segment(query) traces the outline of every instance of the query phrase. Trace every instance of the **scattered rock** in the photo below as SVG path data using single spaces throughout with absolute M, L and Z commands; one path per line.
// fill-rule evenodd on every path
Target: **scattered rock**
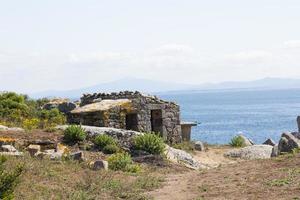
M 23 156 L 23 153 L 21 152 L 0 152 L 0 155 L 9 156 Z
M 196 141 L 195 144 L 195 150 L 200 151 L 204 151 L 205 149 L 205 148 L 204 144 L 200 141 Z
M 2 145 L 1 148 L 2 151 L 7 152 L 18 152 L 16 148 L 14 146 L 10 145 Z
M 1 125 L 0 126 L 0 131 L 11 131 L 22 132 L 26 131 L 24 129 L 16 127 L 11 127 L 11 128 Z
M 204 169 L 208 168 L 206 165 L 202 164 L 198 161 L 195 159 L 194 159 L 192 155 L 182 150 L 176 149 L 171 147 L 167 145 L 166 147 L 165 154 L 167 158 L 171 161 L 179 163 L 184 165 L 189 168 L 198 170 L 199 169 Z
M 90 168 L 94 170 L 102 170 L 100 169 L 108 170 L 108 162 L 103 160 L 95 160 L 97 161 L 93 161 L 89 163 Z
M 150 164 L 156 166 L 161 166 L 159 167 L 167 166 L 167 163 L 161 155 L 155 155 L 149 154 L 151 155 L 145 155 L 134 157 L 131 159 L 135 162 L 140 163 L 145 163 Z
M 272 152 L 273 147 L 269 145 L 253 145 L 251 146 L 250 146 L 239 149 L 230 150 L 229 152 L 225 153 L 225 156 L 233 157 L 234 158 L 240 158 L 249 160 L 260 159 L 264 159 L 271 158 Z
M 275 146 L 276 144 L 273 140 L 269 138 L 270 139 L 268 139 L 262 144 L 268 145 Z
M 278 147 L 278 152 L 279 154 L 283 153 L 287 153 L 292 152 L 293 149 L 296 148 L 300 148 L 300 140 L 297 138 L 291 133 L 283 133 L 279 142 Z
M 83 161 L 84 159 L 84 155 L 82 151 L 77 151 L 79 152 L 75 152 L 70 154 L 70 158 L 74 160 Z
M 37 153 L 41 151 L 41 146 L 39 145 L 34 145 L 32 144 L 27 147 L 27 151 L 29 152 L 30 156 L 32 156 L 32 157 L 36 155 Z
M 0 126 L 0 130 L 8 130 L 8 127 L 1 125 Z

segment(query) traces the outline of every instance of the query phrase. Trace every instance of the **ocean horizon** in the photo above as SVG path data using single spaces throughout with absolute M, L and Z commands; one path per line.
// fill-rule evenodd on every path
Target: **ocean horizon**
M 185 91 L 183 92 L 161 93 L 158 96 L 164 99 L 174 101 L 180 105 L 181 111 L 181 117 L 183 121 L 194 121 L 199 123 L 196 127 L 192 127 L 192 140 L 200 140 L 212 144 L 228 144 L 235 135 L 242 133 L 258 144 L 263 143 L 266 139 L 270 138 L 278 142 L 282 133 L 288 131 L 292 132 L 298 130 L 296 119 L 300 112 L 300 89 L 281 89 L 279 90 L 236 90 L 232 91 L 228 90 L 189 92 Z

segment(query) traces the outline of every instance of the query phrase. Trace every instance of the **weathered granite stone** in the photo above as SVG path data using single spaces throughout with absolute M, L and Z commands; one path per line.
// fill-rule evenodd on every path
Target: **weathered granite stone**
M 271 158 L 272 152 L 273 147 L 269 145 L 253 145 L 251 146 L 246 147 L 239 149 L 234 149 L 229 151 L 224 155 L 227 156 L 237 158 L 252 160 L 255 159 L 264 159 Z
M 277 157 L 279 154 L 278 149 L 278 145 L 276 144 L 277 145 L 273 146 L 271 157 Z
M 300 132 L 292 132 L 291 134 L 298 139 L 300 139 Z
M 276 144 L 273 140 L 269 138 L 270 139 L 268 139 L 262 144 L 268 145 L 275 146 Z
M 206 169 L 209 167 L 205 165 L 200 163 L 200 162 L 195 159 L 194 159 L 192 155 L 182 150 L 176 149 L 171 147 L 167 145 L 166 147 L 165 154 L 167 158 L 168 159 L 173 162 L 176 162 L 184 165 L 189 168 L 198 170 L 199 169 Z
M 23 153 L 21 152 L 0 152 L 0 155 L 9 156 L 18 156 L 16 157 L 20 156 L 23 156 Z
M 1 125 L 0 126 L 0 131 L 3 130 L 8 130 L 8 127 Z
M 104 170 L 108 170 L 108 162 L 103 160 L 95 160 L 97 161 L 93 161 L 89 163 L 90 168 L 94 170 L 99 170 L 103 169 Z
M 279 154 L 284 153 L 292 152 L 292 150 L 296 148 L 300 148 L 300 140 L 297 138 L 291 133 L 283 133 L 279 142 L 278 146 L 278 150 Z
M 28 146 L 27 149 L 27 150 L 32 157 L 36 155 L 37 153 L 41 151 L 41 146 L 39 145 L 34 145 L 32 144 Z
M 1 148 L 2 151 L 7 152 L 18 152 L 16 148 L 14 146 L 10 145 L 2 145 Z
M 82 151 L 77 151 L 79 152 L 74 152 L 70 154 L 70 158 L 74 160 L 83 161 L 84 159 L 84 155 Z
M 200 151 L 204 151 L 205 149 L 205 148 L 204 144 L 200 141 L 196 141 L 195 144 L 195 150 Z

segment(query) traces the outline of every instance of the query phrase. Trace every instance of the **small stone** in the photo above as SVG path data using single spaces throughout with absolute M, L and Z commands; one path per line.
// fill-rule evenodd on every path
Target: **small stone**
M 32 157 L 36 155 L 35 154 L 41 151 L 41 146 L 39 145 L 34 145 L 32 144 L 28 146 L 27 149 L 27 150 Z
M 14 146 L 10 145 L 2 145 L 1 147 L 2 151 L 7 152 L 17 152 L 17 150 Z
M 102 170 L 100 169 L 108 170 L 108 162 L 103 160 L 95 160 L 97 161 L 93 161 L 89 163 L 90 168 L 94 170 Z
M 269 138 L 270 139 L 268 139 L 262 144 L 268 145 L 275 146 L 276 144 L 273 140 Z
M 200 151 L 204 151 L 205 149 L 205 148 L 204 144 L 200 141 L 196 141 L 195 144 L 195 150 Z
M 62 158 L 63 154 L 60 152 L 55 152 L 51 154 L 50 157 L 51 160 L 60 160 Z
M 79 152 L 75 152 L 70 154 L 70 158 L 74 160 L 83 161 L 84 159 L 84 155 L 82 151 L 77 151 Z

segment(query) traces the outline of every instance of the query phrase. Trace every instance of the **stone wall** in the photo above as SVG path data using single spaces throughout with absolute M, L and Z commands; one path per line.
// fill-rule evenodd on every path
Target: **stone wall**
M 100 112 L 74 114 L 69 117 L 71 122 L 76 123 L 80 123 L 84 125 L 101 126 L 118 128 L 125 129 L 126 127 L 126 114 L 133 113 L 137 113 L 137 131 L 144 132 L 152 132 L 151 119 L 151 110 L 161 110 L 162 125 L 161 135 L 170 143 L 175 143 L 180 142 L 182 138 L 181 134 L 180 117 L 180 109 L 178 105 L 172 102 L 168 102 L 160 99 L 155 96 L 150 96 L 144 95 L 138 92 L 130 92 L 126 91 L 124 92 L 116 93 L 112 93 L 108 94 L 106 93 L 84 94 L 81 98 L 81 106 L 85 105 L 106 99 L 131 99 L 131 103 L 130 108 L 119 107 L 115 107 L 109 110 Z

